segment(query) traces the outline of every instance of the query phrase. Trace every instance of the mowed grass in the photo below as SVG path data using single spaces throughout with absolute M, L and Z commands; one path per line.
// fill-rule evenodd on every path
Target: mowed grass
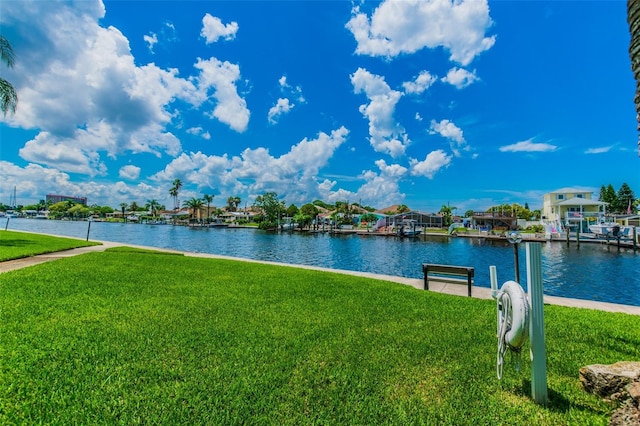
M 0 261 L 16 259 L 81 247 L 96 245 L 100 243 L 68 238 L 55 237 L 44 235 L 4 230 L 0 230 Z
M 367 425 L 606 425 L 611 407 L 581 388 L 577 370 L 587 364 L 640 359 L 640 316 L 549 306 L 545 306 L 548 365 L 549 407 L 540 407 L 531 400 L 529 348 L 525 347 L 521 372 L 508 360 L 502 382 L 496 379 L 495 302 L 420 291 L 406 286 L 353 276 L 237 261 L 206 259 L 122 249 L 67 258 L 0 275 L 0 424 L 151 424 L 218 425 L 237 424 L 270 425 L 342 424 Z

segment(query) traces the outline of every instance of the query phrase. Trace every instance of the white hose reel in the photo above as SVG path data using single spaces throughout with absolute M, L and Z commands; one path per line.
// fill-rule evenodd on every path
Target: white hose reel
M 502 374 L 504 362 L 504 356 L 508 348 L 516 356 L 516 368 L 519 369 L 521 354 L 521 349 L 528 335 L 529 323 L 529 303 L 526 295 L 522 287 L 516 281 L 507 281 L 503 285 L 497 295 L 498 321 L 498 341 L 497 364 L 497 373 L 498 379 L 502 379 Z

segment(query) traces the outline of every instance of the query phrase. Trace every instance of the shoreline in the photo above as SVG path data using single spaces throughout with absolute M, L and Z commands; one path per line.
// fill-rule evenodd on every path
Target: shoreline
M 231 260 L 236 261 L 257 263 L 276 266 L 304 269 L 370 278 L 409 286 L 421 291 L 429 291 L 462 297 L 468 297 L 466 283 L 460 284 L 442 280 L 430 280 L 429 290 L 424 290 L 424 281 L 421 279 L 340 269 L 334 269 L 310 265 L 295 264 L 222 255 L 175 250 L 149 246 L 90 239 L 89 241 L 100 243 L 100 245 L 80 248 L 19 259 L 0 262 L 0 273 L 7 272 L 54 260 L 90 252 L 98 252 L 115 247 L 129 247 L 162 252 L 181 254 L 188 257 Z M 640 306 L 629 305 L 548 295 L 544 294 L 544 304 L 630 314 L 640 316 Z M 472 298 L 489 300 L 493 299 L 490 288 L 474 285 L 472 289 Z M 21 232 L 82 240 L 82 238 L 64 236 L 52 234 L 17 230 L 11 232 Z

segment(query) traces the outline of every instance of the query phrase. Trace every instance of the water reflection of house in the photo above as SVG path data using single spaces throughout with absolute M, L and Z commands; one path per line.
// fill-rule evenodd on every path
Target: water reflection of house
M 592 199 L 594 193 L 590 191 L 582 191 L 575 189 L 563 189 L 545 194 L 543 198 L 542 221 L 547 228 L 547 232 L 561 232 L 567 227 L 579 230 L 581 232 L 587 232 L 589 224 L 595 223 L 606 214 L 606 207 L 608 203 Z

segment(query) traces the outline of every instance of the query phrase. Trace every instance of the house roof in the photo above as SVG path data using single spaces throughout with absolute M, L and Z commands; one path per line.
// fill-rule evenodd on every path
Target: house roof
M 572 198 L 558 203 L 555 205 L 562 206 L 600 206 L 606 205 L 610 204 L 605 202 L 584 198 L 574 197 Z
M 374 213 L 389 214 L 395 214 L 399 206 L 399 205 L 396 204 L 391 206 L 383 208 L 383 209 L 376 210 Z

